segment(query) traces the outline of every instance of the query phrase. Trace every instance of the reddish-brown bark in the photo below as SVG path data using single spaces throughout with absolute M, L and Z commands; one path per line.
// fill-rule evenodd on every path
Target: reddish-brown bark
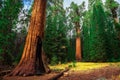
M 81 61 L 82 60 L 81 49 L 81 42 L 80 33 L 80 29 L 79 26 L 76 30 L 77 35 L 76 40 L 76 61 Z
M 42 39 L 44 34 L 45 18 L 46 1 L 47 0 L 34 0 L 34 4 L 33 8 L 32 13 L 30 24 L 27 37 L 26 40 L 25 46 L 24 49 L 23 54 L 19 63 L 16 67 L 9 75 L 12 76 L 26 76 L 33 75 L 37 73 L 45 73 L 50 71 L 49 66 L 48 68 L 46 61 L 45 63 L 46 59 L 45 61 L 46 58 L 44 54 L 44 52 L 42 48 Z
M 80 31 L 80 26 L 79 22 L 75 22 L 76 32 L 76 61 L 81 61 L 82 59 L 81 46 L 81 40 L 80 35 L 81 29 Z

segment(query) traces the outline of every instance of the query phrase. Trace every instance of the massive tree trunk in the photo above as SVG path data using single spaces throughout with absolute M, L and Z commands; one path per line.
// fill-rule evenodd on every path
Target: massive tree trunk
M 77 22 L 75 23 L 76 27 L 76 61 L 81 61 L 82 59 L 81 47 L 81 43 L 80 32 L 80 27 L 79 22 Z
M 81 40 L 80 36 L 77 36 L 76 39 L 76 61 L 81 61 L 82 60 L 81 51 Z M 78 29 L 77 32 L 77 34 L 80 33 L 80 29 Z
M 45 59 L 46 59 L 42 46 L 42 41 L 44 33 L 45 20 L 46 0 L 34 0 L 34 4 L 33 8 L 32 13 L 30 24 L 27 37 L 26 40 L 26 41 L 22 57 L 19 63 L 16 67 L 9 75 L 12 76 L 26 76 L 33 75 L 37 73 L 46 73 L 50 71 L 50 70 L 47 64 Z

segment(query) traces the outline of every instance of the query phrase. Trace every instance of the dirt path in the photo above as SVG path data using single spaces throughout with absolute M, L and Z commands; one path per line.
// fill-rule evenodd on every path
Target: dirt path
M 49 73 L 51 74 L 47 74 L 39 76 L 34 76 L 22 77 L 18 76 L 10 77 L 3 78 L 3 80 L 47 80 L 54 76 L 55 75 L 57 74 L 55 73 Z
M 67 72 L 67 75 L 61 77 L 57 80 L 120 80 L 120 75 L 119 77 L 120 73 L 120 67 L 114 66 L 114 67 L 109 66 L 107 67 L 102 68 L 100 69 L 96 69 L 88 71 L 81 72 L 71 71 Z M 51 73 L 49 74 L 42 75 L 40 76 L 36 76 L 22 77 L 9 77 L 2 79 L 5 80 L 47 80 L 56 75 L 56 73 Z
M 110 67 L 105 67 L 101 69 L 98 69 L 90 70 L 90 72 L 86 71 L 88 72 L 73 72 L 71 71 L 67 73 L 69 74 L 65 77 L 66 76 L 63 76 L 59 79 L 57 80 L 120 80 L 120 77 L 117 76 L 120 75 L 120 68 L 118 67 L 112 67 L 108 66 Z

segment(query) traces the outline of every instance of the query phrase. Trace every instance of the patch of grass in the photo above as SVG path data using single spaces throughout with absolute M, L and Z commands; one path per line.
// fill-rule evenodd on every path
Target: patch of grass
M 109 66 L 113 66 L 120 65 L 120 63 L 109 63 L 111 62 L 107 63 L 100 63 L 86 62 L 74 62 L 76 63 L 72 62 L 71 63 L 61 64 L 56 65 L 54 66 L 50 66 L 51 69 L 66 69 L 64 68 L 69 67 L 72 69 L 70 70 L 79 71 L 90 70 L 95 69 L 99 69 L 103 67 Z

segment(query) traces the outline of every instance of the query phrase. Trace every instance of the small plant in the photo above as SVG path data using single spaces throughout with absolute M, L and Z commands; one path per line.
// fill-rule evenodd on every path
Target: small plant
M 72 64 L 68 65 L 69 68 L 76 67 L 76 61 L 73 61 Z
M 70 65 L 68 65 L 69 68 L 73 68 L 72 67 L 71 63 Z
M 54 55 L 51 60 L 51 65 L 56 65 L 58 62 L 57 56 Z
M 73 61 L 72 66 L 75 67 L 76 67 L 76 61 Z

